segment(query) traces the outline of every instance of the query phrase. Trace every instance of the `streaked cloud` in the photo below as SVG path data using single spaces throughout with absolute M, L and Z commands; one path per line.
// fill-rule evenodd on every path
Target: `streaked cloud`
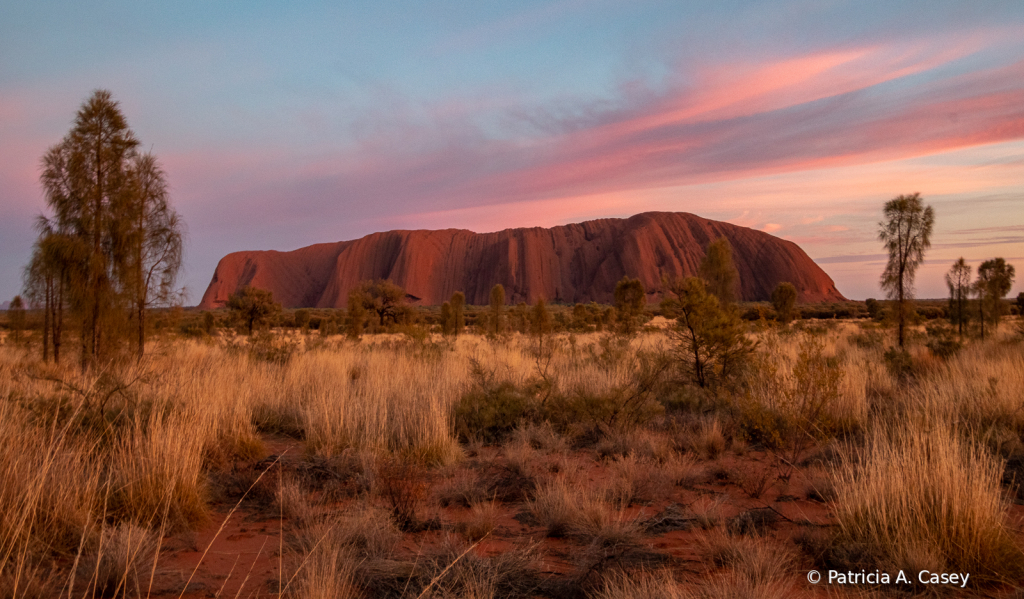
M 561 0 L 555 3 L 410 5 L 399 11 L 360 1 L 334 7 L 253 5 L 245 15 L 186 1 L 174 10 L 125 6 L 143 33 L 129 32 L 43 2 L 22 7 L 0 31 L 0 54 L 13 58 L 0 67 L 0 296 L 13 294 L 27 251 L 23 229 L 43 205 L 36 181 L 39 156 L 66 132 L 76 107 L 93 87 L 112 87 L 144 142 L 154 145 L 169 175 L 174 200 L 190 226 L 187 280 L 198 297 L 220 255 L 238 249 L 286 249 L 393 228 L 463 227 L 478 230 L 553 224 L 653 210 L 682 210 L 777 234 L 798 243 L 828 268 L 843 292 L 857 298 L 877 293 L 877 223 L 884 200 L 919 190 L 939 213 L 929 260 L 918 277 L 921 293 L 942 293 L 940 262 L 960 251 L 975 259 L 997 252 L 1024 256 L 1024 156 L 1024 12 L 1017 1 L 967 8 L 958 2 L 838 2 L 812 6 L 802 1 L 745 2 L 719 7 L 655 1 L 636 4 Z

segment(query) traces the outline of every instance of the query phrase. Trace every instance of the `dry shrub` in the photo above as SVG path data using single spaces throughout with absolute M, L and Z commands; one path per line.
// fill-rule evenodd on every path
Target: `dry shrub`
M 1024 438 L 1024 411 L 1021 407 L 1021 391 L 1024 387 L 1024 355 L 1019 346 L 995 343 L 970 345 L 946 363 L 946 367 L 919 381 L 911 397 L 920 411 L 949 418 L 956 417 L 972 430 L 982 433 L 995 427 L 1007 427 Z
M 631 453 L 639 457 L 663 463 L 675 454 L 671 441 L 666 435 L 643 429 L 610 430 L 598 443 L 595 448 L 599 457 L 603 458 L 624 456 Z
M 362 559 L 380 559 L 390 556 L 403 536 L 390 511 L 367 502 L 361 502 L 348 508 L 343 512 L 319 522 L 312 523 L 304 528 L 298 538 L 299 549 L 312 555 L 317 547 L 323 547 L 333 551 L 345 551 Z
M 293 521 L 298 527 L 313 521 L 315 512 L 309 501 L 309 494 L 295 478 L 289 475 L 281 478 L 274 494 L 275 503 L 279 509 L 279 513 Z
M 565 477 L 554 477 L 538 486 L 533 500 L 529 502 L 528 507 L 529 512 L 535 521 L 546 529 L 547 535 L 551 537 L 562 537 L 572 533 L 580 511 L 588 508 L 593 509 L 594 502 L 587 498 L 582 489 L 569 483 Z
M 666 572 L 652 574 L 644 572 L 634 573 L 620 572 L 606 576 L 600 589 L 593 594 L 594 599 L 689 599 L 692 595 Z
M 205 523 L 208 519 L 206 478 L 203 471 L 203 434 L 191 434 L 189 424 L 178 419 L 157 419 L 145 427 L 138 425 L 124 441 L 116 454 L 114 467 L 116 492 L 112 498 L 112 511 L 121 518 L 148 521 L 160 519 L 165 512 L 172 525 L 186 527 Z
M 778 474 L 775 468 L 770 464 L 762 464 L 752 463 L 746 468 L 737 471 L 734 476 L 742 490 L 750 497 L 754 499 L 758 499 L 775 484 L 778 479 Z
M 436 554 L 426 556 L 425 567 L 409 589 L 409 596 L 416 597 L 480 599 L 505 598 L 514 599 L 531 597 L 536 587 L 537 546 L 533 544 L 521 545 L 486 558 L 471 550 L 463 543 L 449 537 Z
M 452 433 L 451 414 L 465 381 L 465 366 L 449 356 L 440 360 L 419 358 L 398 348 L 348 348 L 338 353 L 319 352 L 296 357 L 283 376 L 281 394 L 304 405 L 307 446 L 313 453 L 327 455 L 339 453 L 347 448 L 368 449 L 380 454 L 399 453 L 425 463 L 451 463 L 460 457 L 461 452 Z
M 422 524 L 418 516 L 419 508 L 426 498 L 428 487 L 425 474 L 418 465 L 408 460 L 391 458 L 378 461 L 372 490 L 373 494 L 381 498 L 390 509 L 396 523 L 401 530 L 408 531 L 416 530 Z
M 158 541 L 156 533 L 134 524 L 126 523 L 102 530 L 97 546 L 92 553 L 82 559 L 77 572 L 78 588 L 92 589 L 92 595 L 107 596 L 121 596 L 144 597 L 156 555 Z
M 688 454 L 684 455 L 674 454 L 661 465 L 661 470 L 667 481 L 673 485 L 689 488 L 696 484 L 706 476 L 703 466 L 697 463 L 697 459 L 693 456 Z
M 696 499 L 689 507 L 701 528 L 706 529 L 710 528 L 719 524 L 722 518 L 721 513 L 721 508 L 725 498 L 721 496 L 714 498 L 703 496 Z
M 894 424 L 889 434 L 877 429 L 863 457 L 850 460 L 834 472 L 836 495 L 833 508 L 840 530 L 839 543 L 863 546 L 877 563 L 871 567 L 970 572 L 980 579 L 1018 579 L 1024 572 L 1024 557 L 1005 524 L 1007 505 L 999 486 L 1001 464 L 982 450 L 959 439 L 948 427 L 939 425 L 924 429 L 919 422 L 910 420 Z
M 788 597 L 791 592 L 790 585 L 794 570 L 794 555 L 776 541 L 765 537 L 730 535 L 723 527 L 717 527 L 701 534 L 697 539 L 705 561 L 723 570 L 713 575 L 695 596 L 710 599 L 738 597 L 763 598 Z
M 346 599 L 364 597 L 356 582 L 356 577 L 359 561 L 348 552 L 344 546 L 340 547 L 328 545 L 317 548 L 303 558 L 302 568 L 297 583 L 297 591 L 292 595 L 296 599 Z
M 664 467 L 653 460 L 639 457 L 630 453 L 610 462 L 607 495 L 612 505 L 622 508 L 638 503 L 646 504 L 665 495 L 674 483 Z
M 548 454 L 562 454 L 569 451 L 569 445 L 565 438 L 558 433 L 548 421 L 537 423 L 526 423 L 518 427 L 511 435 L 512 440 Z
M 721 425 L 718 419 L 710 418 L 701 421 L 697 429 L 681 440 L 683 447 L 704 459 L 717 459 L 725 450 L 727 441 Z
M 864 423 L 867 415 L 866 403 L 862 403 L 860 412 L 848 399 L 853 390 L 842 387 L 845 373 L 842 356 L 837 355 L 835 347 L 826 347 L 825 341 L 817 337 L 805 337 L 801 342 L 795 357 L 791 355 L 791 347 L 781 347 L 777 336 L 768 335 L 764 340 L 764 348 L 756 361 L 758 373 L 751 380 L 746 394 L 740 401 L 741 427 L 749 440 L 773 449 L 790 448 L 795 456 L 806 445 L 812 441 L 859 429 Z
M 12 405 L 4 401 L 0 406 L 0 446 L 9 449 L 0 453 L 0 535 L 0 571 L 11 565 L 16 555 L 41 551 L 73 552 L 104 507 L 100 464 L 95 451 L 65 437 L 53 438 L 23 421 Z
M 634 545 L 641 533 L 640 520 L 626 518 L 607 503 L 608 489 L 592 489 L 585 483 L 574 483 L 560 476 L 542 483 L 537 490 L 535 499 L 528 504 L 529 512 L 537 522 L 546 529 L 548 536 L 555 537 L 570 536 L 583 542 L 603 547 Z
M 505 458 L 505 466 L 509 472 L 516 476 L 525 478 L 532 477 L 537 466 L 538 456 L 537 452 L 526 440 L 513 438 L 503 446 L 502 452 Z
M 434 499 L 441 507 L 458 506 L 468 508 L 487 499 L 486 486 L 479 475 L 474 471 L 461 468 L 453 468 L 441 473 L 441 483 L 434 488 L 433 493 Z
M 486 501 L 473 504 L 470 509 L 470 516 L 468 520 L 462 523 L 459 527 L 460 532 L 470 541 L 476 541 L 481 539 L 488 535 L 495 529 L 500 511 L 498 504 L 492 501 Z

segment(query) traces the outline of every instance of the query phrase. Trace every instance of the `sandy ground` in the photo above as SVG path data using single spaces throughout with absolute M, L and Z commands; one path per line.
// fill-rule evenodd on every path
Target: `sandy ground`
M 815 492 L 821 481 L 821 472 L 810 468 L 796 468 L 787 482 L 776 481 L 759 490 L 758 483 L 765 472 L 774 472 L 777 464 L 764 452 L 750 451 L 738 456 L 731 453 L 703 464 L 707 474 L 701 481 L 688 487 L 675 487 L 652 503 L 627 507 L 621 517 L 646 522 L 661 520 L 668 524 L 644 537 L 640 558 L 647 567 L 669 567 L 683 580 L 699 585 L 708 570 L 698 551 L 701 528 L 684 522 L 695 513 L 705 513 L 736 526 L 751 526 L 798 556 L 793 573 L 792 597 L 864 596 L 841 587 L 807 583 L 807 572 L 814 567 L 812 558 L 798 548 L 795 537 L 826 533 L 834 525 L 827 508 Z M 211 523 L 200 531 L 170 535 L 164 541 L 151 596 L 195 599 L 215 597 L 276 597 L 294 576 L 296 565 L 287 554 L 287 540 L 296 525 L 276 512 L 272 502 L 254 491 L 231 513 L 238 499 L 216 502 Z M 525 506 L 520 502 L 501 503 L 493 532 L 472 549 L 482 555 L 500 553 L 523 543 L 538 543 L 541 556 L 539 571 L 543 577 L 566 580 L 579 574 L 573 557 L 581 548 L 570 540 L 546 537 L 545 529 L 524 518 Z M 439 542 L 444 532 L 469 519 L 471 511 L 464 507 L 442 507 L 425 500 L 419 515 L 440 522 L 440 529 L 405 534 L 395 556 L 413 559 L 425 549 Z M 266 443 L 270 458 L 253 464 L 234 464 L 235 470 L 255 472 L 278 458 L 281 469 L 294 468 L 304 460 L 301 441 L 269 437 Z M 596 486 L 607 471 L 592 452 L 582 451 L 577 456 L 586 465 L 585 477 Z M 479 468 L 481 463 L 502 461 L 498 448 L 483 448 L 476 457 L 467 459 L 459 468 Z M 1024 505 L 1012 505 L 1009 522 L 1024 543 Z M 1017 596 L 1009 589 L 988 589 L 973 595 L 969 589 L 954 596 Z M 351 500 L 331 504 L 330 509 L 345 510 Z M 274 476 L 272 467 L 262 483 Z M 441 482 L 434 476 L 430 482 L 432 487 Z

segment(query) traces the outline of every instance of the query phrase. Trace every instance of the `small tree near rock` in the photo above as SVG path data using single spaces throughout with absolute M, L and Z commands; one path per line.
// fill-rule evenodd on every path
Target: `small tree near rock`
M 788 282 L 781 282 L 776 286 L 771 295 L 771 302 L 781 322 L 787 323 L 793 320 L 795 316 L 795 310 L 798 293 L 794 285 Z
M 294 320 L 295 326 L 305 332 L 307 332 L 310 320 L 310 313 L 308 309 L 303 308 L 295 311 Z
M 245 326 L 250 336 L 256 327 L 261 326 L 281 311 L 281 305 L 273 300 L 272 292 L 245 285 L 240 291 L 230 295 L 227 306 L 232 312 Z
M 11 301 L 8 308 L 7 313 L 9 325 L 12 332 L 15 344 L 21 343 L 21 332 L 25 327 L 26 318 L 25 315 L 24 303 L 20 295 L 16 295 Z
M 489 330 L 496 335 L 502 333 L 504 329 L 505 293 L 502 284 L 495 284 L 490 293 L 490 309 L 489 313 L 490 325 Z
M 356 288 L 351 291 L 348 296 L 347 307 L 347 327 L 346 332 L 348 337 L 354 340 L 360 338 L 363 331 L 366 314 L 363 295 L 360 289 Z
M 377 280 L 375 281 L 365 281 L 359 286 L 360 296 L 364 308 L 368 311 L 376 314 L 379 319 L 379 325 L 383 328 L 386 318 L 397 324 L 400 312 L 405 300 L 406 294 L 404 289 L 388 280 Z
M 615 308 L 623 333 L 630 334 L 635 332 L 637 323 L 646 305 L 646 293 L 643 283 L 639 280 L 626 276 L 617 283 L 614 292 Z
M 738 271 L 733 260 L 731 244 L 724 236 L 709 244 L 699 268 L 699 276 L 705 281 L 707 292 L 716 297 L 722 307 L 727 307 L 736 301 L 739 278 Z
M 734 310 L 722 308 L 717 297 L 709 293 L 702 279 L 691 277 L 686 279 L 669 282 L 666 286 L 666 296 L 662 303 L 662 312 L 675 316 L 677 322 L 673 335 L 678 345 L 679 363 L 684 376 L 698 387 L 714 389 L 735 379 L 747 363 L 754 347 L 754 343 L 746 337 L 744 324 Z

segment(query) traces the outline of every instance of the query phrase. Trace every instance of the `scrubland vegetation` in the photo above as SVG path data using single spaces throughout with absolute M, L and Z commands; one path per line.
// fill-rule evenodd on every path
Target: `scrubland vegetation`
M 666 320 L 598 332 L 594 323 L 556 332 L 536 327 L 533 334 L 482 326 L 457 336 L 423 324 L 393 325 L 393 333 L 363 334 L 361 339 L 309 331 L 308 311 L 299 329 L 264 331 L 248 337 L 229 329 L 157 335 L 141 362 L 134 357 L 83 373 L 72 359 L 60 367 L 39 361 L 30 330 L 0 348 L 0 597 L 278 596 L 295 597 L 775 597 L 844 591 L 807 583 L 807 570 L 969 572 L 971 592 L 1011 596 L 1024 580 L 1019 481 L 1024 474 L 1024 353 L 1018 319 L 1005 320 L 996 335 L 934 347 L 954 333 L 948 325 L 910 328 L 906 355 L 892 351 L 893 330 L 872 320 L 742 324 L 733 363 L 712 362 L 703 383 L 692 367 L 693 344 Z M 230 522 L 277 523 L 231 571 L 209 572 L 211 540 Z M 886 595 L 937 591 L 918 583 L 859 590 Z M 253 572 L 257 548 L 272 572 Z

